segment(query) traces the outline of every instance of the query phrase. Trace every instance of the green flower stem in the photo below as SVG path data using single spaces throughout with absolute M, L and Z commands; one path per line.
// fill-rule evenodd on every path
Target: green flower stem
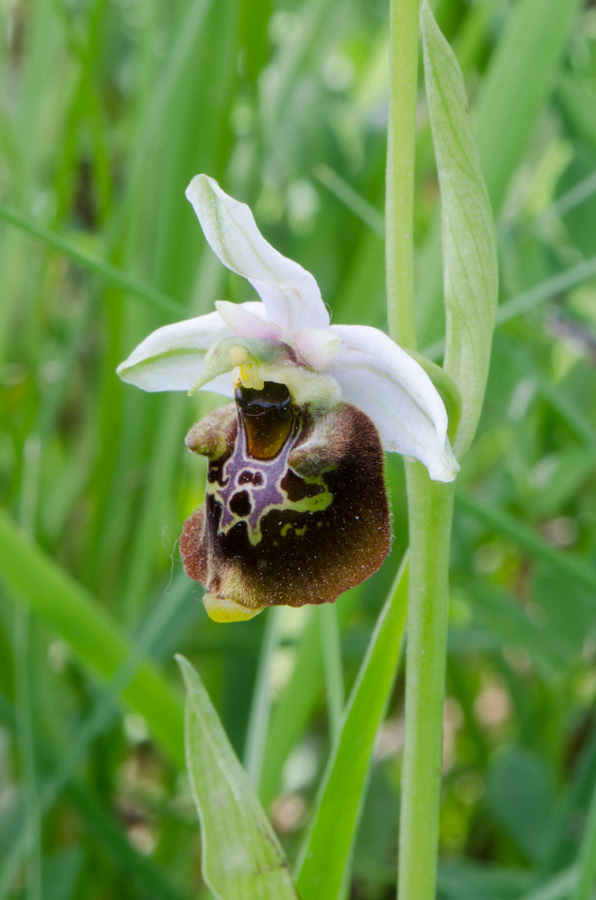
M 390 0 L 389 85 L 388 148 L 386 185 L 386 261 L 389 334 L 406 349 L 417 350 L 414 315 L 413 214 L 418 52 L 419 0 Z
M 434 900 L 435 894 L 442 751 L 442 732 L 447 628 L 449 552 L 454 490 L 452 485 L 431 482 L 424 467 L 416 462 L 406 463 L 410 528 L 410 575 L 408 601 L 405 732 L 400 823 L 399 884 L 398 897 L 403 900 Z M 389 334 L 409 351 L 416 351 L 414 308 L 413 219 L 418 49 L 419 0 L 390 0 L 390 67 L 386 223 L 386 255 Z
M 400 900 L 435 900 L 438 842 L 438 824 L 442 761 L 442 735 L 448 608 L 449 552 L 454 493 L 454 485 L 431 481 L 424 467 L 419 462 L 409 462 L 407 466 L 408 503 L 410 523 L 410 572 L 407 635 L 405 727 L 400 824 L 400 838 L 398 879 Z

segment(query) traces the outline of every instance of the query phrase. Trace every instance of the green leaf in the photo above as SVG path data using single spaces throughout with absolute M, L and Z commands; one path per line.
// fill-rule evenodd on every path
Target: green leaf
M 518 0 L 507 15 L 505 28 L 495 48 L 480 87 L 473 112 L 474 133 L 485 179 L 495 215 L 499 215 L 510 183 L 523 157 L 550 89 L 581 0 Z M 423 326 L 422 346 L 437 338 L 434 324 L 439 317 L 436 305 L 440 289 L 438 228 L 432 227 L 418 273 L 417 288 L 418 313 Z
M 377 624 L 347 707 L 339 739 L 332 752 L 319 794 L 310 830 L 304 843 L 297 868 L 297 887 L 302 900 L 338 900 L 349 872 L 349 861 L 363 803 L 373 744 L 393 687 L 405 628 L 407 601 L 407 557 L 401 566 Z
M 498 295 L 498 275 L 495 228 L 488 194 L 484 182 L 477 150 L 471 133 L 464 83 L 455 57 L 439 29 L 426 1 L 422 8 L 422 32 L 427 96 L 441 192 L 445 303 L 446 307 L 446 338 L 445 369 L 455 380 L 461 392 L 462 412 L 453 449 L 460 460 L 473 439 L 484 398 Z
M 562 577 L 566 577 L 571 585 L 576 582 L 591 587 L 591 593 L 587 596 L 593 596 L 596 589 L 596 568 L 578 556 L 565 552 L 550 544 L 536 533 L 530 526 L 493 505 L 485 499 L 477 499 L 471 493 L 462 491 L 456 494 L 456 502 L 459 507 L 473 514 L 492 531 L 502 535 L 535 559 L 544 561 L 553 567 Z
M 513 748 L 498 758 L 490 773 L 487 796 L 488 803 L 497 821 L 522 850 L 534 861 L 542 860 L 547 838 L 549 822 L 554 806 L 554 794 L 552 774 L 545 761 L 535 753 L 517 748 Z
M 246 774 L 233 751 L 215 710 L 199 677 L 189 662 L 181 656 L 177 656 L 187 688 L 186 717 L 186 759 L 193 795 L 201 824 L 203 843 L 203 877 L 217 900 L 297 900 L 287 861 L 264 811 L 249 782 Z
M 572 900 L 591 900 L 596 879 L 596 787 L 593 792 L 582 838 L 578 861 L 578 870 L 579 878 Z
M 520 900 L 569 900 L 571 890 L 576 886 L 578 878 L 577 873 L 577 867 L 574 865 L 567 868 L 533 890 L 522 896 Z
M 61 253 L 83 268 L 99 276 L 108 283 L 158 308 L 177 315 L 186 314 L 187 310 L 163 293 L 131 276 L 107 261 L 90 254 L 72 241 L 34 221 L 17 210 L 0 203 L 0 218 L 15 226 L 31 236 L 40 240 L 49 247 Z
M 296 659 L 292 673 L 273 711 L 266 741 L 260 795 L 265 805 L 272 802 L 278 790 L 282 770 L 290 752 L 307 726 L 309 719 L 313 716 L 317 701 L 322 692 L 324 681 L 323 661 L 321 649 L 319 618 L 311 614 L 296 648 Z
M 4 512 L 0 510 L 0 576 L 13 588 L 15 597 L 23 600 L 66 640 L 85 668 L 103 681 L 113 682 L 110 686 L 133 708 L 144 716 L 156 741 L 176 766 L 182 764 L 182 708 L 170 682 L 152 662 L 146 660 L 105 608 L 101 607 L 85 589 L 62 569 L 35 544 L 26 538 Z
M 501 209 L 511 178 L 522 158 L 554 80 L 558 65 L 582 0 L 521 0 L 514 4 L 508 17 L 506 27 L 493 56 L 483 81 L 474 119 L 474 130 L 489 192 L 496 214 Z
M 439 896 L 444 900 L 515 900 L 519 900 L 520 896 L 535 880 L 533 872 L 516 868 L 505 868 L 459 860 L 447 860 L 439 865 L 438 878 Z

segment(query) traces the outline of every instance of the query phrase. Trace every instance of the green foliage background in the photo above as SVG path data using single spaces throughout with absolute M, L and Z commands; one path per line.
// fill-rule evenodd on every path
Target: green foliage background
M 184 576 L 176 544 L 183 520 L 202 499 L 206 470 L 184 448 L 183 435 L 218 398 L 144 394 L 120 383 L 113 370 L 151 329 L 210 310 L 215 298 L 251 299 L 247 284 L 225 272 L 206 245 L 183 191 L 193 175 L 206 171 L 234 196 L 249 203 L 268 240 L 314 273 L 336 321 L 385 327 L 383 214 L 386 131 L 387 10 L 385 0 L 299 1 L 4 0 L 0 8 L 0 500 L 0 894 L 0 898 L 208 898 L 200 883 L 200 839 L 182 763 L 180 678 L 172 654 L 180 651 L 196 665 L 237 751 L 260 776 L 260 792 L 291 861 L 295 857 L 329 751 L 335 702 L 343 686 L 325 687 L 324 610 L 284 611 L 277 616 L 268 695 L 257 675 L 269 613 L 243 624 L 220 626 L 205 618 L 198 587 Z M 432 7 L 464 70 L 478 145 L 499 227 L 501 303 L 481 430 L 460 474 L 454 531 L 439 889 L 440 900 L 552 900 L 574 896 L 578 850 L 596 780 L 596 176 L 596 9 L 571 0 L 437 0 Z M 352 897 L 373 900 L 394 896 L 403 683 L 400 676 L 377 748 L 353 865 Z M 440 360 L 442 325 L 437 184 L 424 97 L 420 94 L 416 185 L 419 345 Z M 407 541 L 403 463 L 390 457 L 386 465 L 393 510 L 394 554 L 376 576 L 338 601 L 345 692 L 351 686 Z M 136 675 L 140 655 L 153 661 Z

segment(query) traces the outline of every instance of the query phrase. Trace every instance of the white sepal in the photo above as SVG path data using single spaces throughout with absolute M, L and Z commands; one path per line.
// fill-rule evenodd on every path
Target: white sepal
M 329 328 L 324 329 L 302 328 L 294 335 L 294 345 L 297 352 L 302 361 L 312 368 L 319 371 L 326 369 L 329 364 L 339 351 L 341 344 L 341 339 L 331 332 Z
M 263 238 L 248 206 L 228 196 L 213 179 L 205 175 L 198 175 L 192 180 L 185 194 L 193 206 L 208 242 L 225 266 L 248 279 L 260 296 L 266 308 L 268 320 L 277 325 L 285 332 L 292 334 L 302 326 L 324 328 L 329 325 L 329 317 L 314 277 L 297 263 L 284 257 Z
M 331 326 L 330 330 L 342 339 L 342 348 L 328 366 L 327 373 L 334 376 L 341 386 L 343 400 L 359 407 L 371 418 L 379 431 L 384 448 L 388 451 L 415 457 L 427 467 L 431 479 L 446 482 L 455 479 L 459 466 L 453 455 L 447 436 L 447 415 L 442 399 L 426 373 L 411 357 L 380 330 L 366 326 Z

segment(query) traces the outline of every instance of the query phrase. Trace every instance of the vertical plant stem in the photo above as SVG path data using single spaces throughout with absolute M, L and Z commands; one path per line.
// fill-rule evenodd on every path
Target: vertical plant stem
M 386 261 L 388 318 L 390 335 L 407 349 L 415 350 L 417 346 L 414 315 L 413 219 L 418 48 L 419 0 L 390 0 L 389 85 L 388 148 L 386 186 Z
M 454 492 L 453 484 L 431 482 L 425 469 L 419 462 L 407 463 L 408 502 L 410 522 L 410 572 L 407 635 L 405 727 L 400 824 L 399 873 L 399 900 L 435 900 L 442 752 L 442 736 L 448 607 L 449 552 Z
M 442 733 L 448 602 L 449 547 L 453 506 L 453 486 L 430 481 L 425 468 L 417 462 L 406 463 L 410 528 L 410 572 L 408 608 L 406 675 L 406 709 L 400 826 L 398 893 L 400 900 L 435 900 L 442 751 Z M 390 0 L 390 71 L 386 218 L 386 255 L 388 318 L 390 335 L 407 349 L 416 349 L 414 310 L 413 221 L 419 0 Z

